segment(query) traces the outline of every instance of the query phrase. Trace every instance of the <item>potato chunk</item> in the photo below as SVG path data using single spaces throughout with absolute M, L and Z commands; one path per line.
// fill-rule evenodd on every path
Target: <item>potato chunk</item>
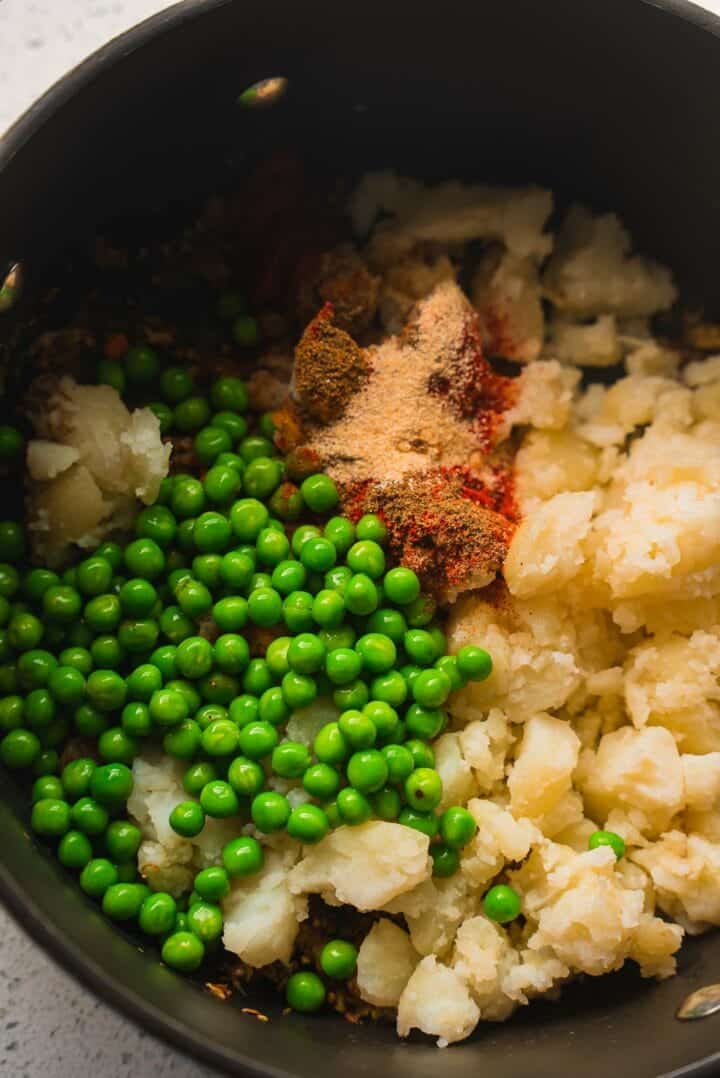
M 403 1038 L 414 1028 L 438 1038 L 438 1044 L 442 1046 L 465 1038 L 473 1031 L 480 1017 L 480 1010 L 473 1000 L 465 982 L 457 972 L 440 963 L 431 955 L 422 960 L 412 975 L 402 994 L 398 1005 L 397 1032 Z
M 429 841 L 427 836 L 403 825 L 380 821 L 372 821 L 355 827 L 340 827 L 333 831 L 316 846 L 308 849 L 306 855 L 290 873 L 290 888 L 293 894 L 318 893 L 330 904 L 348 903 L 360 910 L 380 909 L 401 894 L 410 890 L 430 875 L 432 863 L 428 853 Z
M 549 813 L 566 793 L 571 790 L 572 775 L 578 760 L 580 741 L 568 722 L 542 714 L 533 717 L 525 725 L 522 743 L 508 780 L 511 810 L 516 817 L 529 817 L 535 819 Z
M 675 741 L 669 731 L 657 726 L 639 731 L 625 727 L 602 737 L 596 753 L 583 753 L 580 782 L 588 813 L 599 823 L 603 823 L 613 809 L 634 810 L 642 816 L 642 833 L 650 837 L 659 835 L 666 829 L 675 815 L 683 808 L 685 799 L 683 769 Z
M 419 956 L 413 947 L 408 933 L 390 920 L 382 919 L 376 922 L 360 946 L 357 963 L 357 983 L 361 998 L 375 1006 L 390 1007 L 397 1006 L 399 999 L 419 960 Z

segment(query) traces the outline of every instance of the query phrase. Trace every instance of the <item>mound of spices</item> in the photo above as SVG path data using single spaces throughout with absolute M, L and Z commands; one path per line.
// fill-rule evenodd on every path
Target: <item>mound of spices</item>
M 333 326 L 332 309 L 327 305 L 307 330 L 296 352 L 294 395 L 304 420 L 307 437 L 304 449 L 335 479 L 348 514 L 356 517 L 371 511 L 381 516 L 389 529 L 392 553 L 421 574 L 426 585 L 443 594 L 482 586 L 495 577 L 506 552 L 513 524 L 512 462 L 507 453 L 497 458 L 492 454 L 507 432 L 506 414 L 516 399 L 514 380 L 495 373 L 483 355 L 477 314 L 454 281 L 444 281 L 418 303 L 402 333 L 366 350 L 359 349 L 345 332 Z

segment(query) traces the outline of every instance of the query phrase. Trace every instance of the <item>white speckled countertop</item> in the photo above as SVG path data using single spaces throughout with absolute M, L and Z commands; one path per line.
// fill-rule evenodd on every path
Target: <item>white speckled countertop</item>
M 211 1078 L 217 1073 L 159 1042 L 105 1005 L 54 964 L 0 908 L 0 937 L 3 941 L 0 971 L 0 1078 L 73 1078 L 90 1070 L 100 1078 Z M 112 37 L 171 4 L 165 0 L 0 0 L 0 135 L 15 118 L 65 72 Z M 720 14 L 720 0 L 707 0 L 704 6 Z

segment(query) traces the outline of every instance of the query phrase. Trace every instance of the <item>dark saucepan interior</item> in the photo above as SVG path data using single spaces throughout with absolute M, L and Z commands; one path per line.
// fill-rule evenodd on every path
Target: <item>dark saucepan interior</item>
M 688 7 L 661 9 L 637 0 L 556 0 L 544 6 L 521 0 L 471 6 L 455 0 L 438 7 L 402 1 L 343 9 L 328 3 L 246 5 L 219 1 L 185 5 L 115 45 L 60 87 L 13 131 L 0 151 L 0 259 L 26 261 L 29 293 L 19 309 L 0 323 L 2 360 L 11 362 L 45 266 L 81 237 L 113 218 L 133 218 L 133 229 L 156 227 L 149 219 L 181 210 L 201 193 L 230 185 L 251 159 L 279 145 L 291 145 L 306 159 L 338 172 L 388 164 L 422 176 L 535 181 L 623 214 L 641 246 L 673 266 L 688 292 L 716 308 L 720 297 L 716 267 L 720 232 L 720 148 L 712 139 L 720 84 L 718 23 Z M 94 988 L 156 1030 L 238 1073 L 277 1075 L 371 1074 L 381 1069 L 394 1078 L 463 1074 L 477 1066 L 489 1066 L 499 1078 L 568 1074 L 656 1076 L 708 1059 L 686 1073 L 715 1074 L 711 1055 L 720 1049 L 719 1019 L 680 1025 L 672 1015 L 689 990 L 718 979 L 720 936 L 692 942 L 681 952 L 680 976 L 656 986 L 630 973 L 572 985 L 558 1004 L 537 1004 L 505 1026 L 485 1028 L 468 1043 L 441 1054 L 425 1041 L 398 1044 L 390 1027 L 349 1025 L 334 1017 L 280 1019 L 277 1002 L 250 996 L 225 1006 L 176 976 L 124 939 L 28 839 L 23 802 L 7 779 L 0 815 L 3 837 L 2 892 L 25 927 Z M 235 98 L 249 83 L 273 73 L 290 78 L 290 94 L 277 110 L 238 110 Z M 265 1025 L 238 1010 L 258 1005 L 273 1018 Z

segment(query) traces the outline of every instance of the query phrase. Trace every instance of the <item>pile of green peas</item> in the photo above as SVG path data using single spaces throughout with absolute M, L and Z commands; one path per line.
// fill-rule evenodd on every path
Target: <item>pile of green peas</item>
M 186 799 L 172 809 L 168 823 L 180 837 L 199 836 L 208 818 L 238 817 L 265 836 L 282 830 L 301 843 L 317 843 L 334 827 L 376 819 L 398 822 L 428 835 L 436 877 L 456 873 L 461 850 L 477 833 L 473 816 L 461 805 L 439 810 L 443 790 L 431 745 L 448 723 L 445 705 L 454 690 L 491 674 L 492 660 L 483 648 L 468 646 L 449 656 L 433 603 L 410 568 L 387 564 L 387 530 L 380 516 L 369 514 L 354 522 L 337 512 L 339 499 L 333 480 L 324 473 L 297 475 L 276 450 L 272 416 L 251 414 L 246 386 L 238 376 L 219 377 L 202 395 L 187 369 L 163 366 L 155 350 L 145 345 L 131 347 L 122 361 L 101 360 L 97 379 L 150 404 L 165 432 L 192 433 L 202 474 L 178 474 L 163 480 L 156 501 L 139 512 L 127 543 L 107 542 L 63 572 L 47 568 L 23 569 L 28 541 L 18 521 L 0 523 L 0 761 L 32 778 L 31 827 L 55 846 L 60 863 L 79 873 L 79 884 L 113 920 L 133 922 L 161 943 L 163 961 L 178 970 L 195 971 L 223 934 L 222 902 L 234 880 L 251 876 L 263 868 L 263 846 L 255 836 L 239 834 L 222 849 L 222 863 L 197 873 L 191 893 L 180 898 L 150 890 L 137 876 L 137 853 L 143 835 L 127 814 L 135 758 L 152 745 L 183 762 Z M 311 745 L 284 736 L 288 719 L 320 698 L 334 702 L 338 716 L 318 729 Z M 304 970 L 289 979 L 286 998 L 295 1010 L 315 1010 L 326 993 L 318 975 Z M 329 941 L 319 960 L 320 972 L 336 980 L 354 975 L 356 951 L 348 941 Z M 225 296 L 224 317 L 233 309 L 235 340 L 252 345 L 248 316 Z M 60 765 L 64 744 L 79 736 L 93 741 L 94 753 Z M 16 460 L 23 440 L 12 428 L 0 428 L 0 456 Z M 486 895 L 487 915 L 503 921 L 514 904 L 495 900 Z M 295 798 L 273 788 L 275 777 L 295 787 Z M 258 655 L 259 633 L 268 641 Z

